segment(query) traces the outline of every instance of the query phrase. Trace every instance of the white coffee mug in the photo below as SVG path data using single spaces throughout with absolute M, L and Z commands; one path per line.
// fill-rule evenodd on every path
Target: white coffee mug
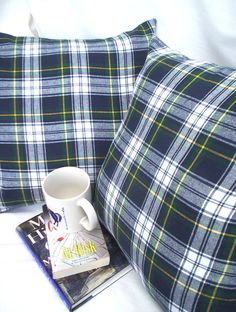
M 82 169 L 75 167 L 68 167 L 59 168 L 52 171 L 45 177 L 42 184 L 42 188 L 46 204 L 54 221 L 55 225 L 61 230 L 67 232 L 72 232 L 79 231 L 84 227 L 86 230 L 90 231 L 97 227 L 98 221 L 96 213 L 91 203 L 92 199 L 91 190 L 90 179 L 87 173 Z

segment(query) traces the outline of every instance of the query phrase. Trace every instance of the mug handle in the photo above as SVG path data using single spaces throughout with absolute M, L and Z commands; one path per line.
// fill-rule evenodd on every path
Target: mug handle
M 98 223 L 98 219 L 95 211 L 93 206 L 92 205 L 87 199 L 83 198 L 77 201 L 77 205 L 82 208 L 86 216 L 82 218 L 81 217 L 80 223 L 87 231 L 91 231 L 97 227 Z

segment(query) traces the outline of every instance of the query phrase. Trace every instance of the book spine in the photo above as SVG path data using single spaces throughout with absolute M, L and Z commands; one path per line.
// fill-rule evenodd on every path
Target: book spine
M 38 257 L 33 248 L 32 245 L 25 236 L 20 227 L 17 227 L 16 230 L 19 235 L 23 241 L 25 245 L 32 255 L 36 261 L 41 270 L 43 271 L 49 281 L 53 286 L 62 300 L 70 311 L 72 311 L 72 306 L 70 302 L 64 294 L 56 282 L 51 276 L 41 261 L 42 260 Z

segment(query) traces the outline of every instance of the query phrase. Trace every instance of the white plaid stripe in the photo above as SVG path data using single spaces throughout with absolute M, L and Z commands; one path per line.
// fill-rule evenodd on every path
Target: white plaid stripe
M 158 84 L 160 85 L 156 86 L 156 89 L 152 96 L 150 98 L 148 102 L 149 107 L 153 110 L 159 110 L 166 101 L 169 95 L 171 95 L 171 93 L 172 89 L 162 84 Z
M 141 141 L 138 137 L 134 136 L 128 144 L 126 149 L 124 153 L 124 157 L 125 157 L 130 161 L 132 162 L 136 157 L 139 153 L 139 151 L 142 145 L 142 139 Z
M 231 219 L 233 214 L 234 214 L 234 208 L 236 205 L 236 192 L 229 193 L 227 189 L 223 189 L 219 188 L 217 189 L 212 191 L 204 204 L 204 209 L 203 213 L 209 216 L 213 217 L 222 221 L 226 219 Z
M 158 171 L 156 172 L 155 179 L 156 182 L 161 185 L 162 188 L 167 189 L 168 189 L 178 168 L 179 167 L 177 163 L 171 159 L 168 159 L 168 157 L 165 157 L 160 165 L 160 167 Z
M 70 79 L 70 92 L 75 95 L 81 95 L 79 94 L 87 95 L 91 94 L 91 89 L 90 87 L 91 83 L 87 74 L 80 75 L 78 74 L 73 74 Z M 74 68 L 73 71 L 75 71 Z
M 41 47 L 40 46 L 40 42 L 33 40 L 31 39 L 33 38 L 26 38 L 25 41 L 23 48 L 23 52 L 25 57 L 38 56 L 40 56 L 40 51 Z
M 193 129 L 196 131 L 198 131 L 208 122 L 209 118 L 214 112 L 216 108 L 217 107 L 212 106 L 207 108 L 208 104 L 203 102 L 199 104 L 189 117 L 186 123 L 188 127 Z
M 94 138 L 94 134 L 93 136 L 94 131 L 93 127 L 93 123 L 91 123 L 91 120 L 76 120 L 74 125 L 75 125 L 75 134 L 76 139 L 81 140 L 83 141 L 84 139 L 91 140 Z
M 106 197 L 107 195 L 107 203 L 109 207 L 109 218 L 107 218 L 107 225 L 110 231 L 114 230 L 113 229 L 113 225 L 111 221 L 109 220 L 112 220 L 111 216 L 114 215 L 114 209 L 117 205 L 117 199 L 119 192 L 119 190 L 115 184 L 111 182 L 108 187 Z
M 33 188 L 39 188 L 41 185 L 40 181 L 42 181 L 45 177 L 47 175 L 47 171 L 45 170 L 40 170 L 36 169 L 38 170 L 31 170 L 29 171 L 31 186 Z
M 30 186 L 32 199 L 33 198 L 35 202 L 42 200 L 42 194 L 39 189 L 41 186 L 41 182 L 47 173 L 47 169 L 44 164 L 40 160 L 44 157 L 45 153 L 44 143 L 45 141 L 44 126 L 40 114 L 42 106 L 42 96 L 43 88 L 42 79 L 40 75 L 40 63 L 39 59 L 41 52 L 41 43 L 26 37 L 26 43 L 23 48 L 25 53 L 24 64 L 25 70 L 22 82 L 23 91 L 22 96 L 24 99 L 24 115 L 22 127 L 23 131 L 21 136 L 19 136 L 19 142 L 26 142 L 26 155 L 28 163 L 27 172 L 22 173 L 27 181 L 27 175 Z
M 44 141 L 44 136 L 43 132 L 44 130 L 42 124 L 38 123 L 26 123 L 22 126 L 24 126 L 24 133 L 26 142 L 28 142 L 28 144 L 41 143 L 45 142 Z
M 128 91 L 128 93 L 132 92 L 134 83 L 134 77 L 130 75 L 130 76 L 127 77 L 123 75 L 124 76 L 120 76 L 120 89 L 119 93 L 122 95 L 126 95 L 127 93 Z
M 25 78 L 24 82 L 23 83 L 24 87 L 24 91 L 23 95 L 25 98 L 30 97 L 40 97 L 42 95 L 41 84 L 41 80 L 38 78 Z

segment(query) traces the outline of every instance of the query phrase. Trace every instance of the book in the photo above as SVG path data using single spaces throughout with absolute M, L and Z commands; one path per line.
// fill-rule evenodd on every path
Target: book
M 17 226 L 16 230 L 23 240 L 23 241 L 32 254 L 39 265 L 55 288 L 59 295 L 70 311 L 72 311 L 86 302 L 101 292 L 130 271 L 131 267 L 111 234 L 102 226 L 101 226 L 106 243 L 110 256 L 110 261 L 109 265 L 96 269 L 62 278 L 56 280 L 52 278 L 52 269 L 48 246 L 45 226 L 45 222 L 43 216 L 43 212 L 22 223 Z
M 110 256 L 106 244 L 100 224 L 92 231 L 88 231 L 81 226 L 79 231 L 70 233 L 62 231 L 55 221 L 55 213 L 50 210 L 45 203 L 43 206 L 43 216 L 45 224 L 47 238 L 52 270 L 52 277 L 56 279 L 98 268 L 109 264 L 110 260 Z

